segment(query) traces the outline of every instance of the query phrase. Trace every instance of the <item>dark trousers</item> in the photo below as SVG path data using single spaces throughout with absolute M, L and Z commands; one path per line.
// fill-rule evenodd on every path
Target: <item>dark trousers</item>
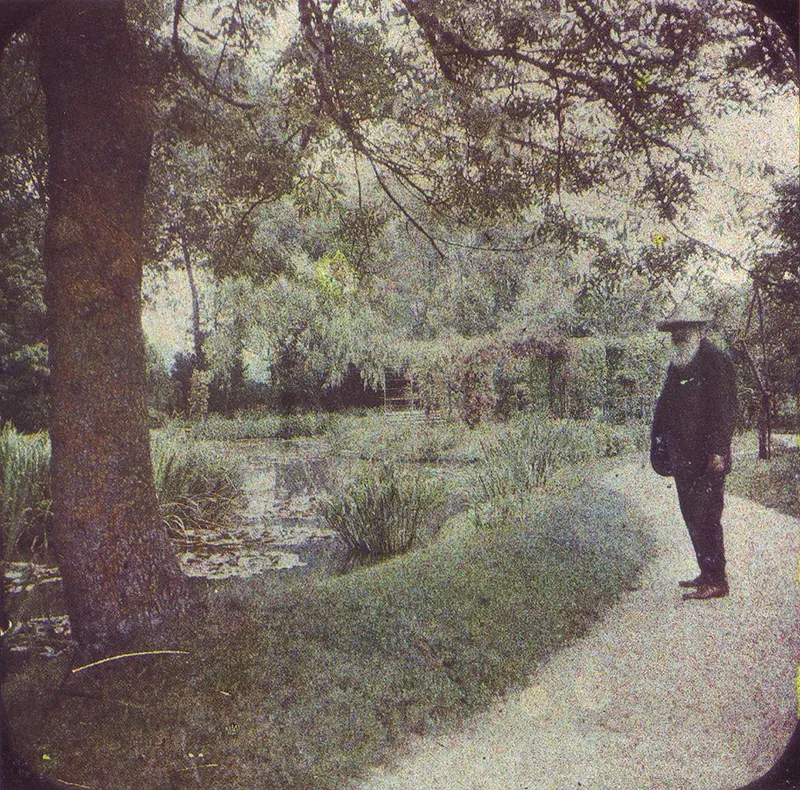
M 719 473 L 707 472 L 699 475 L 693 474 L 675 474 L 675 480 L 681 512 L 689 532 L 702 576 L 711 584 L 725 581 L 725 560 L 723 534 L 721 519 L 724 503 L 724 475 Z

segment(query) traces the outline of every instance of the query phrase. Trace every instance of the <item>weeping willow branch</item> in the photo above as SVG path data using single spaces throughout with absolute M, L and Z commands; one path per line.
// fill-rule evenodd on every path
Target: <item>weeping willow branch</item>
M 390 200 L 398 209 L 411 225 L 426 238 L 442 260 L 446 259 L 446 256 L 439 246 L 435 238 L 424 228 L 420 222 L 415 219 L 402 203 L 401 201 L 396 198 L 385 182 L 377 168 L 375 162 L 370 159 L 370 163 L 377 180 L 381 188 Z

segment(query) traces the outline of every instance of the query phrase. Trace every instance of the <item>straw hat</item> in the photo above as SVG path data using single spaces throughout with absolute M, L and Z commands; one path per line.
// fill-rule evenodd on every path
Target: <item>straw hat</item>
M 710 317 L 700 312 L 698 308 L 692 305 L 681 305 L 671 315 L 656 324 L 656 328 L 660 331 L 669 332 L 676 328 L 690 326 L 700 327 L 710 322 Z

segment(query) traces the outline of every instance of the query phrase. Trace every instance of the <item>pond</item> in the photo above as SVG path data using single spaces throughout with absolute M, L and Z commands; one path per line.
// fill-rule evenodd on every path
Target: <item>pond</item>
M 240 510 L 230 522 L 211 528 L 184 531 L 176 542 L 181 564 L 186 576 L 210 580 L 245 579 L 267 572 L 277 579 L 306 575 L 339 573 L 349 568 L 347 549 L 335 533 L 325 528 L 315 511 L 318 501 L 359 459 L 337 451 L 322 440 L 307 439 L 278 440 L 206 441 L 209 453 L 235 458 L 242 471 L 243 495 Z M 62 613 L 61 579 L 57 568 L 29 562 L 9 564 L 6 569 L 9 611 L 18 613 L 8 643 L 10 651 L 20 657 L 36 654 L 52 656 L 63 652 L 71 645 L 68 619 Z M 441 517 L 446 519 L 467 507 L 469 486 L 462 484 L 463 462 L 423 464 L 449 491 Z
M 328 570 L 334 566 L 342 547 L 334 532 L 326 529 L 315 513 L 318 497 L 329 488 L 333 466 L 330 454 L 321 443 L 309 440 L 250 440 L 231 442 L 209 442 L 215 451 L 234 456 L 239 460 L 243 473 L 244 505 L 233 524 L 187 536 L 187 542 L 179 547 L 182 565 L 187 575 L 215 579 L 251 576 L 265 571 Z
M 291 574 L 333 572 L 342 567 L 345 549 L 334 533 L 323 526 L 314 511 L 319 495 L 328 489 L 334 467 L 330 453 L 321 442 L 308 440 L 248 440 L 232 442 L 208 442 L 209 450 L 236 458 L 243 468 L 244 494 L 240 511 L 230 523 L 209 529 L 186 531 L 176 543 L 182 567 L 186 576 L 212 579 L 245 578 L 266 572 L 277 572 Z M 5 570 L 9 612 L 20 611 L 7 638 L 11 654 L 58 655 L 70 646 L 69 622 L 65 615 L 52 613 L 61 603 L 61 578 L 57 568 L 30 562 L 9 563 Z

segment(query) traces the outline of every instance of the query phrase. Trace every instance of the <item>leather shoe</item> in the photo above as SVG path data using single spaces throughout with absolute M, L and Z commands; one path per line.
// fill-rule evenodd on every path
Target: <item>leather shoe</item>
M 703 586 L 706 582 L 705 578 L 701 574 L 693 579 L 687 580 L 682 580 L 678 582 L 678 585 L 683 588 L 695 588 Z
M 694 591 L 683 594 L 683 600 L 705 600 L 726 597 L 729 593 L 729 585 L 725 582 L 710 584 L 706 583 L 699 586 Z

